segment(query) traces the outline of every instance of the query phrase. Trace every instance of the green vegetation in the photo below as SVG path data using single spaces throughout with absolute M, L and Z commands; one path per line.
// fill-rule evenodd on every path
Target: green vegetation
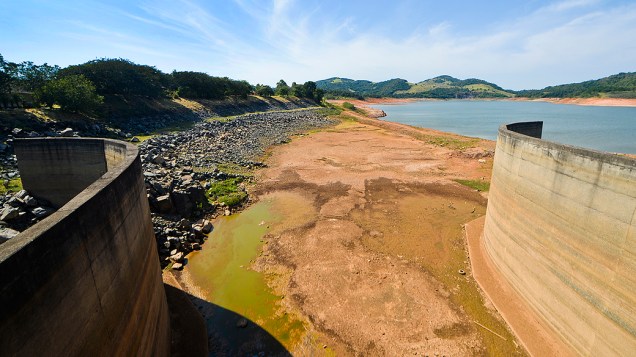
M 222 99 L 228 96 L 237 96 L 245 98 L 252 92 L 252 87 L 248 82 L 233 80 L 226 77 L 214 77 L 202 72 L 190 72 L 192 71 L 180 72 L 175 71 L 171 73 L 174 83 L 177 88 L 177 92 L 180 97 L 196 99 Z
M 22 184 L 20 178 L 16 178 L 8 180 L 4 180 L 0 186 L 0 195 L 4 195 L 8 192 L 17 192 L 23 189 Z
M 275 94 L 279 96 L 288 96 L 290 93 L 290 88 L 287 83 L 283 80 L 281 79 L 277 84 L 275 90 Z
M 376 83 L 364 80 L 354 80 L 343 78 L 332 78 L 316 82 L 318 87 L 326 91 L 326 96 L 330 98 L 339 97 L 351 97 L 361 99 L 365 97 L 425 98 L 451 99 L 456 98 L 492 98 L 511 97 L 515 95 L 494 84 L 478 79 L 470 79 L 462 80 L 446 75 L 437 77 L 416 83 L 409 83 L 405 80 L 398 78 Z
M 251 94 L 269 98 L 275 94 L 309 99 L 321 104 L 324 92 L 313 82 L 309 81 L 302 84 L 293 83 L 290 88 L 283 79 L 278 83 L 275 90 L 268 85 L 258 84 L 254 86 L 244 80 L 236 80 L 225 77 L 215 77 L 202 72 L 184 71 L 163 72 L 153 66 L 138 64 L 126 59 L 118 58 L 103 58 L 63 68 L 46 64 L 37 65 L 29 61 L 19 63 L 7 62 L 0 53 L 0 107 L 4 106 L 12 108 L 36 108 L 43 104 L 60 106 L 59 111 L 94 115 L 96 119 L 112 119 L 122 122 L 122 118 L 132 118 L 142 116 L 151 116 L 159 112 L 165 112 L 171 104 L 165 102 L 178 97 L 199 100 L 219 100 L 234 97 L 246 98 Z M 179 111 L 185 108 L 177 108 L 173 111 Z
M 330 116 L 337 115 L 341 114 L 342 110 L 334 105 L 327 103 L 324 108 L 318 109 L 318 113 L 326 116 Z
M 211 182 L 211 186 L 207 191 L 208 198 L 213 203 L 218 203 L 223 204 L 229 207 L 233 207 L 242 203 L 247 197 L 247 193 L 238 186 L 244 179 L 236 177 L 238 178 L 230 178 L 220 181 L 215 181 Z
M 274 89 L 271 87 L 267 85 L 257 84 L 254 90 L 255 94 L 261 96 L 266 97 L 270 97 L 274 95 Z
M 478 143 L 480 139 L 474 138 L 458 138 L 439 135 L 418 134 L 413 136 L 416 138 L 430 144 L 456 150 L 462 150 L 473 147 Z
M 90 80 L 94 85 L 99 95 L 111 95 L 115 94 L 124 95 L 138 95 L 153 98 L 157 98 L 165 96 L 165 90 L 169 85 L 171 81 L 170 76 L 151 66 L 137 64 L 125 59 L 113 59 L 103 58 L 84 63 L 84 64 L 70 66 L 63 69 L 58 72 L 58 76 L 63 77 L 74 75 L 82 75 Z
M 64 110 L 74 112 L 91 113 L 103 103 L 103 96 L 98 95 L 92 82 L 82 75 L 71 75 L 49 81 L 36 91 L 36 98 L 38 98 L 39 102 L 44 103 L 50 107 L 58 105 Z
M 343 102 L 342 105 L 343 108 L 349 110 L 355 111 L 356 109 L 355 105 L 349 102 Z
M 231 175 L 239 175 L 245 177 L 252 177 L 254 173 L 250 169 L 240 165 L 233 163 L 221 163 L 217 165 L 217 167 L 220 171 Z
M 629 73 L 621 73 L 604 78 L 577 83 L 554 86 L 550 86 L 540 90 L 523 90 L 516 93 L 519 96 L 534 98 L 572 98 L 581 97 L 585 98 L 590 97 L 630 98 L 636 98 L 636 71 Z
M 465 186 L 472 188 L 478 191 L 484 191 L 482 192 L 488 191 L 490 187 L 490 183 L 486 181 L 482 180 L 471 180 L 459 179 L 455 179 L 454 181 Z

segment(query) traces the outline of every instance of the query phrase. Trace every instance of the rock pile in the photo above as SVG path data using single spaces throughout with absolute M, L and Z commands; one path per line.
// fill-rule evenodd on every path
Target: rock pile
M 0 233 L 0 244 L 14 237 L 22 231 L 53 213 L 55 209 L 51 207 L 50 203 L 40 199 L 37 199 L 30 195 L 24 190 L 20 190 L 19 192 L 7 194 L 0 197 Z
M 191 251 L 199 249 L 212 227 L 207 219 L 219 214 L 229 215 L 236 208 L 211 204 L 206 193 L 212 183 L 230 178 L 238 178 L 249 181 L 249 177 L 234 173 L 224 172 L 218 167 L 229 163 L 249 170 L 264 165 L 254 160 L 262 155 L 269 145 L 287 142 L 291 135 L 333 123 L 314 109 L 300 111 L 248 114 L 236 117 L 228 121 L 216 121 L 198 124 L 189 130 L 150 139 L 139 145 L 145 180 L 162 267 L 172 263 L 173 268 L 181 268 L 185 262 L 184 256 Z

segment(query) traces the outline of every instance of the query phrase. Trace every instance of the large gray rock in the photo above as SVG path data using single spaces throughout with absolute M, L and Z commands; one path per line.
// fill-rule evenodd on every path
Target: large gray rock
M 173 201 L 175 207 L 178 213 L 183 217 L 189 217 L 193 214 L 194 205 L 190 198 L 189 194 L 185 192 L 181 191 L 173 191 L 170 195 Z
M 37 207 L 32 210 L 31 211 L 33 215 L 39 219 L 46 217 L 52 214 L 54 211 L 53 209 L 44 207 Z
M 21 232 L 12 229 L 4 227 L 0 227 L 0 244 L 5 242 L 13 238 L 19 234 Z
M 9 221 L 14 219 L 18 217 L 20 212 L 21 211 L 17 208 L 9 206 L 6 206 L 0 213 L 0 221 Z
M 165 195 L 157 197 L 157 207 L 160 213 L 169 213 L 172 211 L 173 207 L 172 200 L 171 201 L 170 195 Z
M 74 132 L 72 128 L 66 128 L 60 132 L 60 136 L 65 137 L 72 137 L 74 134 Z
M 38 200 L 31 196 L 26 196 L 23 201 L 24 201 L 25 204 L 30 207 L 36 207 L 38 204 Z

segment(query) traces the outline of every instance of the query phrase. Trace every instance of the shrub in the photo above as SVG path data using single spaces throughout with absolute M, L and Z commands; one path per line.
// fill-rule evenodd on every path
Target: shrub
M 352 103 L 348 102 L 344 102 L 342 105 L 343 108 L 349 110 L 356 110 L 356 108 Z
M 211 187 L 208 189 L 207 194 L 210 201 L 224 204 L 229 207 L 231 207 L 241 204 L 247 197 L 247 193 L 238 186 L 242 179 L 240 178 L 231 178 L 220 181 L 211 182 Z
M 71 75 L 47 82 L 43 87 L 36 91 L 36 97 L 39 101 L 51 107 L 56 104 L 60 106 L 62 110 L 74 112 L 91 113 L 103 103 L 103 97 L 97 94 L 95 87 L 92 82 L 82 75 Z

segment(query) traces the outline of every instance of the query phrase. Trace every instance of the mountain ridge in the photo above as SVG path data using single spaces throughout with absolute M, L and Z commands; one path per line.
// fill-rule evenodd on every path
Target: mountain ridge
M 608 98 L 636 98 L 636 72 L 624 72 L 594 80 L 551 86 L 535 90 L 522 90 L 518 91 L 506 90 L 494 83 L 475 78 L 460 79 L 447 75 L 442 75 L 415 83 L 399 78 L 378 82 L 337 77 L 316 81 L 317 88 L 324 90 L 328 97 L 352 97 L 356 98 L 373 97 L 454 99 L 487 98 L 508 98 L 517 97 L 540 98 L 589 98 L 593 97 Z

